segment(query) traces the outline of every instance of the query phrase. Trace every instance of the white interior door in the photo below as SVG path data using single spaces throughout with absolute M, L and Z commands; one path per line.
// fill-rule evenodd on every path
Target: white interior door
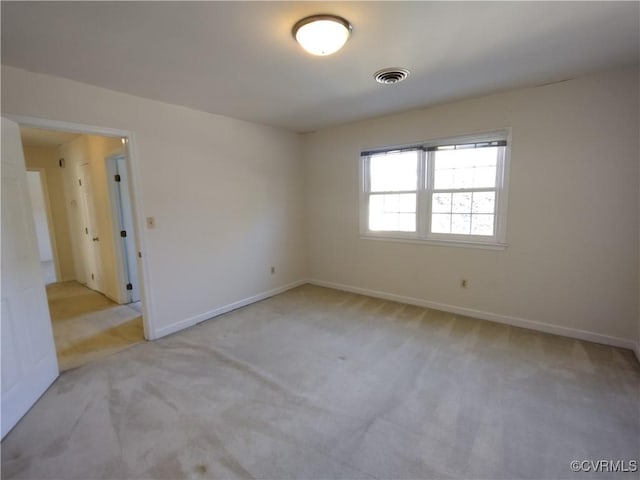
M 124 155 L 119 155 L 113 159 L 116 174 L 119 181 L 115 182 L 116 188 L 116 203 L 117 215 L 113 216 L 118 218 L 120 230 L 126 232 L 125 237 L 121 237 L 124 263 L 127 281 L 131 288 L 129 291 L 129 302 L 136 302 L 140 300 L 138 285 L 138 281 L 135 243 L 131 202 L 129 194 L 129 184 L 126 163 L 126 159 Z
M 40 263 L 34 222 L 28 190 L 25 165 L 18 125 L 2 117 L 1 178 L 1 280 L 2 284 L 0 328 L 1 344 L 1 434 L 3 438 L 58 376 L 58 367 L 45 288 L 40 272 Z
M 87 285 L 90 288 L 97 291 L 102 291 L 99 258 L 100 253 L 99 242 L 100 241 L 93 203 L 91 176 L 89 163 L 78 166 L 78 187 L 80 191 L 79 199 L 80 205 L 80 214 L 82 233 L 83 256 L 84 262 Z

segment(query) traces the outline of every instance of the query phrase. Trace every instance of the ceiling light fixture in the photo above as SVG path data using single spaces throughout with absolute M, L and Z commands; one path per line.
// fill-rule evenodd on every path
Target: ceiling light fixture
M 352 26 L 346 19 L 334 15 L 322 14 L 306 17 L 298 21 L 293 27 L 292 32 L 295 39 L 308 53 L 318 56 L 324 56 L 332 54 L 341 49 L 348 39 L 352 30 Z

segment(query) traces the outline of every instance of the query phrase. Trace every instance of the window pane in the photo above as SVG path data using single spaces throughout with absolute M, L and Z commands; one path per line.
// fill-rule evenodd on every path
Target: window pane
M 494 234 L 494 215 L 478 214 L 480 215 L 472 215 L 472 228 L 471 233 L 474 235 L 481 235 L 490 236 Z
M 481 188 L 494 187 L 496 184 L 496 167 L 478 167 L 473 170 L 475 170 L 473 180 L 473 187 L 477 188 Z
M 435 169 L 434 188 L 439 189 L 480 188 L 494 187 L 496 183 L 496 169 L 499 149 L 505 147 L 487 147 L 485 148 L 474 148 L 453 150 L 435 151 Z
M 386 154 L 380 154 L 372 155 L 369 160 L 370 178 L 370 187 L 372 192 L 391 191 L 413 191 L 417 189 L 418 177 L 417 169 L 418 167 L 418 151 L 409 151 Z
M 432 211 L 435 213 L 451 213 L 451 193 L 436 193 L 432 195 Z
M 374 231 L 399 231 L 416 232 L 416 194 L 378 194 L 369 196 L 369 230 Z
M 416 194 L 397 194 L 398 200 L 398 212 L 413 213 L 415 214 L 416 210 Z
M 451 233 L 456 234 L 470 234 L 471 228 L 471 214 L 453 214 L 451 217 Z
M 495 192 L 473 192 L 473 200 L 472 213 L 494 213 L 495 203 Z
M 412 232 L 416 232 L 416 218 L 415 214 L 407 214 L 403 213 L 398 215 L 398 226 L 397 231 Z
M 431 233 L 451 233 L 451 214 L 441 214 L 433 213 L 431 219 Z
M 455 168 L 454 171 L 454 183 L 453 188 L 472 188 L 474 181 L 474 168 Z
M 469 192 L 465 193 L 454 193 L 452 201 L 452 212 L 457 213 L 471 213 L 472 199 L 472 193 Z
M 381 195 L 377 196 L 382 200 L 382 208 L 384 213 L 396 213 L 400 212 L 400 202 L 399 195 L 395 194 L 389 195 Z
M 455 184 L 455 177 L 454 179 L 455 169 L 442 169 L 435 171 L 434 180 L 434 189 L 447 189 L 452 188 Z

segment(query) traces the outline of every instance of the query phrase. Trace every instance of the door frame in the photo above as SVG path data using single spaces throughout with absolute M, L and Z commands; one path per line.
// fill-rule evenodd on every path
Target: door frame
M 138 254 L 137 262 L 139 290 L 143 315 L 143 326 L 145 339 L 152 340 L 159 338 L 157 331 L 153 306 L 150 301 L 152 289 L 148 263 L 146 259 L 147 243 L 144 218 L 142 205 L 140 173 L 139 174 L 140 164 L 137 152 L 135 133 L 133 131 L 75 123 L 71 122 L 18 115 L 2 114 L 7 118 L 22 126 L 84 134 L 125 138 L 123 149 L 129 161 L 126 165 L 130 184 L 130 196 L 136 247 Z

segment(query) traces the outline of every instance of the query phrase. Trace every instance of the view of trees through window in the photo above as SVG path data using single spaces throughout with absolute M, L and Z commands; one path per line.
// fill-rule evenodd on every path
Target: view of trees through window
M 366 213 L 366 230 L 373 233 L 398 232 L 405 236 L 413 234 L 417 238 L 484 237 L 494 240 L 497 236 L 497 219 L 506 145 L 506 140 L 499 139 L 479 142 L 464 142 L 433 146 L 428 145 L 411 148 L 368 153 L 363 154 L 364 189 Z
M 434 152 L 434 186 L 432 196 L 431 232 L 474 235 L 494 235 L 494 227 L 496 178 L 498 155 L 498 149 L 504 147 L 486 147 L 482 148 L 471 148 L 439 149 Z

